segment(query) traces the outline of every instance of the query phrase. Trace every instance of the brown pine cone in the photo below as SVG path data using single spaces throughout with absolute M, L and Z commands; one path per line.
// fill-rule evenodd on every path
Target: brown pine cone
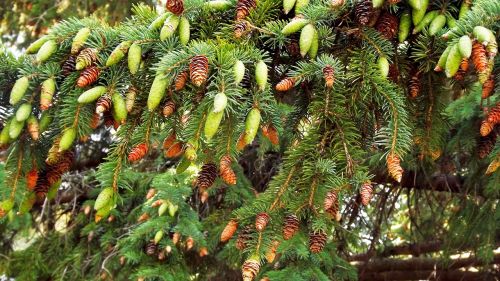
M 421 88 L 420 75 L 417 73 L 416 73 L 411 76 L 408 87 L 409 87 L 409 92 L 410 98 L 415 98 L 420 95 Z
M 334 83 L 335 78 L 334 69 L 332 66 L 328 65 L 323 68 L 323 75 L 325 82 L 325 86 L 328 88 L 332 88 Z
M 399 25 L 399 21 L 397 17 L 393 15 L 388 12 L 384 12 L 379 18 L 376 25 L 376 30 L 380 32 L 382 36 L 389 40 L 393 39 L 397 33 L 398 31 Z
M 76 55 L 70 55 L 64 62 L 61 67 L 61 71 L 62 75 L 66 77 L 67 76 L 73 72 L 75 71 L 76 57 Z
M 245 261 L 242 266 L 242 275 L 243 281 L 251 281 L 255 278 L 258 273 L 260 269 L 260 260 L 257 258 L 250 258 Z
M 398 156 L 390 153 L 387 157 L 387 166 L 388 172 L 391 177 L 398 182 L 401 182 L 403 171 L 402 167 L 400 165 L 400 160 Z
M 486 136 L 492 132 L 495 126 L 491 123 L 485 120 L 483 120 L 481 124 L 480 131 L 481 136 Z
M 249 225 L 245 227 L 238 233 L 238 236 L 236 242 L 236 248 L 241 251 L 245 249 L 247 246 L 247 242 L 251 239 L 251 235 L 253 232 L 253 227 L 250 225 Z
M 363 0 L 358 2 L 357 2 L 354 7 L 354 12 L 356 20 L 360 25 L 365 26 L 373 26 L 375 23 L 377 19 L 380 12 L 378 9 L 373 9 L 373 4 L 371 0 Z
M 152 256 L 156 255 L 158 249 L 157 245 L 153 242 L 150 242 L 146 245 L 145 250 L 145 251 L 148 256 Z
M 99 77 L 100 73 L 100 69 L 98 67 L 94 66 L 89 66 L 91 67 L 88 67 L 82 72 L 77 80 L 77 86 L 81 88 L 83 88 L 96 82 Z
M 270 217 L 267 213 L 263 212 L 260 212 L 256 217 L 255 222 L 255 227 L 257 231 L 261 232 L 264 230 L 268 223 L 270 219 Z
M 288 240 L 292 238 L 297 232 L 299 230 L 300 222 L 297 216 L 293 214 L 289 214 L 284 217 L 283 231 L 283 236 L 284 240 Z
M 492 75 L 483 83 L 482 88 L 482 98 L 485 99 L 489 97 L 493 91 L 494 89 L 495 83 L 494 76 Z
M 494 147 L 496 142 L 496 137 L 497 137 L 496 133 L 492 133 L 485 137 L 480 137 L 477 149 L 479 158 L 482 159 L 486 157 L 490 154 Z
M 236 5 L 236 20 L 240 20 L 245 18 L 249 15 L 251 10 L 255 8 L 257 4 L 256 1 L 257 0 L 238 0 L 237 4 Z
M 166 5 L 167 10 L 176 15 L 181 15 L 184 10 L 183 0 L 167 0 Z
M 223 230 L 221 234 L 220 239 L 221 242 L 225 242 L 232 238 L 232 237 L 237 230 L 238 226 L 238 221 L 234 219 L 231 219 L 228 223 Z
M 322 251 L 325 245 L 327 240 L 327 236 L 325 232 L 321 231 L 317 231 L 319 232 L 310 232 L 309 237 L 309 248 L 312 253 L 318 253 Z
M 497 103 L 495 107 L 490 110 L 487 116 L 487 121 L 492 124 L 495 125 L 500 123 L 500 102 L 498 103 Z
M 106 95 L 101 96 L 97 101 L 96 104 L 96 108 L 95 113 L 100 114 L 104 113 L 109 111 L 112 105 L 112 101 L 110 96 L 106 94 Z
M 359 191 L 361 196 L 361 203 L 365 206 L 367 206 L 369 203 L 373 195 L 373 188 L 371 182 L 368 181 L 368 182 L 363 183 Z
M 190 73 L 190 78 L 193 84 L 198 87 L 202 85 L 206 80 L 208 77 L 209 66 L 207 57 L 203 55 L 195 55 L 191 60 L 189 65 Z
M 188 78 L 188 74 L 189 75 L 187 71 L 182 71 L 184 72 L 179 73 L 176 78 L 175 81 L 175 90 L 178 91 L 182 90 L 184 88 Z
M 200 191 L 204 191 L 210 187 L 211 187 L 213 183 L 214 183 L 217 176 L 217 167 L 215 164 L 211 163 L 207 163 L 202 166 L 197 178 L 197 186 L 199 187 Z
M 237 179 L 236 175 L 231 167 L 231 163 L 232 161 L 230 155 L 226 155 L 221 158 L 220 163 L 220 176 L 223 180 L 226 183 L 230 185 L 235 185 L 237 180 Z
M 248 22 L 244 20 L 240 20 L 236 22 L 234 26 L 234 35 L 236 39 L 238 39 L 242 37 L 244 35 L 248 33 L 250 29 L 249 28 Z
M 164 106 L 162 110 L 163 116 L 167 118 L 171 116 L 175 111 L 176 110 L 176 106 L 174 102 L 172 101 L 167 101 Z

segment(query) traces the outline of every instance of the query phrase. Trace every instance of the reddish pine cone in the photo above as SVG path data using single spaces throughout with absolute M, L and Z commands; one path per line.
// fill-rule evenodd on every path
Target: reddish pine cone
M 466 72 L 468 71 L 469 65 L 469 61 L 467 58 L 463 58 L 460 64 L 459 69 L 453 77 L 454 79 L 458 81 L 462 81 L 465 77 Z
M 325 245 L 327 240 L 327 236 L 325 232 L 321 231 L 317 231 L 319 232 L 310 232 L 309 237 L 309 248 L 312 253 L 318 253 L 322 251 Z
M 267 213 L 263 212 L 260 212 L 256 217 L 255 222 L 255 227 L 257 231 L 261 232 L 264 230 L 268 223 L 270 219 L 270 217 Z
M 400 160 L 398 156 L 394 154 L 390 153 L 387 157 L 387 166 L 388 172 L 391 177 L 398 182 L 401 182 L 403 171 L 402 167 L 400 165 Z
M 230 220 L 223 230 L 220 237 L 220 241 L 222 242 L 226 242 L 230 239 L 231 239 L 234 234 L 237 230 L 238 226 L 238 221 L 234 219 Z
M 490 110 L 487 116 L 487 121 L 492 124 L 495 125 L 500 123 L 500 102 L 498 103 L 497 103 L 495 107 Z
M 494 129 L 495 125 L 485 120 L 483 120 L 481 124 L 480 131 L 481 136 L 486 136 L 491 133 L 492 130 Z
M 232 161 L 229 155 L 226 155 L 221 158 L 220 163 L 220 176 L 223 180 L 226 183 L 230 185 L 235 185 L 237 180 L 236 174 L 234 172 L 231 167 L 231 163 Z
M 420 95 L 421 85 L 420 78 L 418 74 L 415 74 L 411 76 L 408 87 L 409 91 L 409 94 L 411 98 L 415 98 Z
M 384 37 L 389 40 L 393 39 L 397 33 L 398 31 L 399 25 L 399 21 L 397 17 L 393 15 L 388 12 L 384 12 L 377 21 L 376 28 L 382 35 Z
M 174 144 L 176 140 L 176 136 L 175 131 L 165 138 L 162 144 L 162 148 L 166 151 Z
M 191 60 L 189 65 L 190 73 L 190 78 L 193 84 L 198 87 L 202 85 L 206 80 L 208 77 L 209 66 L 208 63 L 208 59 L 206 56 L 202 55 L 195 55 Z
M 97 113 L 94 112 L 90 123 L 90 128 L 92 129 L 96 129 L 100 124 L 101 119 L 101 115 Z
M 165 157 L 170 158 L 176 158 L 180 156 L 184 151 L 184 146 L 182 142 L 175 142 L 165 153 Z
M 128 155 L 128 161 L 132 163 L 135 162 L 139 161 L 141 159 L 147 154 L 148 150 L 148 145 L 145 143 L 141 143 L 132 148 L 129 154 Z
M 485 99 L 489 97 L 493 91 L 495 82 L 494 77 L 492 74 L 483 84 L 482 87 L 482 98 Z
M 258 273 L 260 269 L 260 261 L 256 259 L 250 258 L 243 263 L 242 268 L 242 275 L 243 281 L 251 281 L 255 278 Z
M 278 132 L 275 127 L 271 124 L 264 124 L 262 127 L 262 132 L 264 137 L 268 139 L 273 145 L 278 145 L 279 143 L 279 137 Z
M 167 118 L 172 115 L 175 111 L 176 110 L 176 106 L 174 102 L 172 101 L 167 101 L 164 106 L 162 110 L 163 116 Z
M 367 182 L 363 183 L 360 189 L 361 203 L 365 206 L 367 206 L 369 203 L 373 195 L 373 188 L 370 181 Z
M 497 137 L 495 133 L 492 133 L 485 137 L 481 137 L 479 140 L 478 147 L 477 146 L 478 156 L 481 160 L 482 159 L 486 157 L 490 154 L 494 147 L 496 142 L 496 137 Z
M 174 87 L 175 85 L 175 90 L 178 91 L 182 90 L 184 88 L 188 78 L 188 72 L 186 71 L 182 71 L 184 72 L 179 73 L 176 78 L 175 80 Z
M 109 111 L 112 105 L 112 101 L 110 96 L 108 95 L 104 95 L 99 98 L 96 103 L 96 108 L 95 113 L 100 114 Z
M 236 5 L 236 20 L 240 20 L 245 18 L 249 15 L 251 10 L 256 7 L 256 0 L 238 0 L 237 4 Z
M 166 5 L 167 10 L 176 15 L 180 15 L 184 10 L 183 0 L 167 0 Z
M 82 72 L 77 80 L 77 86 L 81 88 L 83 88 L 96 82 L 99 77 L 100 73 L 100 69 L 96 66 L 91 66 L 87 68 Z
M 211 163 L 205 163 L 201 168 L 201 170 L 198 175 L 196 183 L 200 190 L 200 191 L 204 191 L 213 185 L 217 176 L 217 168 L 215 164 Z
M 233 29 L 235 38 L 238 39 L 240 38 L 248 32 L 249 30 L 248 22 L 244 20 L 240 20 L 236 22 Z
M 373 5 L 371 0 L 363 0 L 355 4 L 354 8 L 354 12 L 356 20 L 360 25 L 365 26 L 373 26 L 378 16 L 379 11 L 374 9 Z
M 294 77 L 289 77 L 285 78 L 278 83 L 275 88 L 278 91 L 287 91 L 291 89 L 294 85 L 296 80 Z
M 34 168 L 30 170 L 26 176 L 26 181 L 27 187 L 29 190 L 33 190 L 36 186 L 38 178 L 38 170 L 35 168 Z
M 74 159 L 74 153 L 70 150 L 68 150 L 61 154 L 61 155 L 57 162 L 51 165 L 48 165 L 46 169 L 46 174 L 45 176 L 49 185 L 50 186 L 59 181 L 64 173 L 70 170 L 72 164 Z
M 38 199 L 44 199 L 50 187 L 50 185 L 46 178 L 44 177 L 39 177 L 37 181 L 37 183 L 34 189 L 34 191 Z
M 479 73 L 487 71 L 488 67 L 488 61 L 485 47 L 482 44 L 477 41 L 473 42 L 471 58 L 476 70 Z
M 325 86 L 328 88 L 332 88 L 334 83 L 335 77 L 334 73 L 334 69 L 332 66 L 328 65 L 323 68 L 323 75 L 325 82 Z
M 292 238 L 297 232 L 299 229 L 300 222 L 297 216 L 293 214 L 287 214 L 284 219 L 283 232 L 283 236 L 284 240 L 288 240 Z
M 63 63 L 61 67 L 61 71 L 62 75 L 66 77 L 67 76 L 73 72 L 75 71 L 76 57 L 75 55 L 70 55 Z

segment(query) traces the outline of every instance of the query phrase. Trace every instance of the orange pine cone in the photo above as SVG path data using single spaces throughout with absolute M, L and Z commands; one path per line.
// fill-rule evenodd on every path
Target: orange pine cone
M 279 136 L 277 131 L 275 127 L 271 124 L 266 124 L 262 126 L 262 130 L 263 136 L 267 138 L 273 145 L 278 145 L 279 143 Z
M 328 192 L 327 193 L 324 200 L 324 210 L 327 210 L 334 209 L 336 214 L 336 211 L 338 211 L 338 206 L 339 204 L 338 199 L 337 192 L 333 190 L 332 190 Z
M 373 195 L 373 188 L 371 182 L 368 181 L 368 182 L 363 183 L 363 184 L 360 189 L 361 201 L 361 203 L 365 206 L 367 206 L 369 203 Z
M 99 125 L 101 120 L 101 115 L 97 113 L 94 113 L 92 117 L 90 126 L 92 129 L 96 129 Z
M 167 0 L 166 5 L 167 10 L 171 12 L 176 15 L 180 15 L 184 10 L 183 0 Z
M 387 157 L 387 166 L 388 172 L 391 177 L 398 182 L 401 182 L 403 171 L 402 167 L 400 165 L 400 160 L 398 156 L 394 154 L 390 153 Z
M 88 67 L 82 72 L 77 80 L 77 86 L 81 88 L 83 88 L 96 82 L 99 77 L 100 73 L 100 69 L 96 66 L 92 66 Z
M 240 20 L 236 22 L 233 29 L 234 31 L 234 37 L 238 39 L 240 38 L 249 31 L 249 27 L 247 21 L 243 20 Z
M 486 71 L 488 68 L 488 61 L 485 47 L 482 44 L 477 41 L 476 40 L 473 44 L 472 49 L 472 53 L 471 58 L 476 70 L 480 73 Z
M 234 219 L 230 220 L 223 230 L 220 237 L 220 241 L 222 242 L 226 242 L 230 239 L 232 238 L 238 227 L 238 221 Z
M 325 86 L 328 88 L 332 88 L 334 83 L 335 77 L 334 73 L 334 69 L 332 66 L 328 65 L 323 68 L 323 75 L 325 82 Z
M 237 180 L 236 174 L 234 172 L 231 167 L 231 159 L 229 155 L 226 155 L 221 158 L 220 163 L 220 176 L 223 180 L 226 183 L 230 185 L 235 185 Z
M 487 116 L 487 121 L 493 125 L 499 124 L 500 122 L 500 102 L 498 103 L 497 103 L 495 107 L 490 110 Z
M 148 145 L 145 143 L 141 143 L 131 149 L 130 153 L 128 155 L 128 161 L 132 163 L 137 161 L 141 159 L 147 154 L 148 150 Z
M 289 77 L 285 78 L 278 83 L 275 88 L 278 91 L 287 91 L 291 89 L 294 85 L 296 80 L 294 77 Z
M 38 178 L 38 171 L 35 167 L 28 172 L 28 173 L 26 177 L 26 181 L 27 187 L 29 190 L 33 190 L 35 188 Z
M 175 80 L 175 90 L 178 91 L 182 90 L 184 88 L 188 78 L 188 72 L 186 71 L 184 71 L 177 75 L 177 76 Z
M 108 95 L 104 95 L 99 98 L 96 103 L 96 108 L 95 113 L 100 114 L 109 111 L 112 105 L 112 101 L 110 96 Z
M 191 60 L 189 65 L 190 73 L 190 78 L 193 84 L 198 87 L 202 85 L 206 80 L 208 77 L 209 66 L 207 57 L 203 55 L 195 55 Z
M 176 110 L 176 106 L 174 102 L 172 101 L 167 101 L 162 110 L 163 116 L 167 118 L 168 117 L 172 115 L 175 111 Z
M 165 157 L 170 158 L 176 158 L 183 154 L 184 148 L 183 143 L 181 142 L 177 142 L 170 146 L 170 147 L 165 153 Z
M 176 135 L 174 131 L 173 133 L 166 137 L 164 141 L 163 140 L 162 148 L 166 151 L 174 144 L 176 140 Z
M 494 83 L 495 85 L 494 76 L 492 75 L 483 83 L 482 88 L 482 98 L 485 99 L 489 97 L 493 91 L 494 89 Z
M 271 245 L 266 252 L 265 257 L 268 263 L 273 263 L 276 257 L 277 248 L 279 247 L 280 243 L 279 241 L 275 240 L 274 240 Z
M 192 237 L 188 237 L 186 240 L 186 249 L 189 250 L 193 248 L 194 246 L 194 239 Z
M 327 237 L 326 233 L 322 231 L 317 231 L 319 232 L 310 232 L 309 237 L 309 248 L 312 253 L 318 253 L 322 251 L 327 241 Z
M 236 20 L 240 20 L 245 18 L 249 15 L 251 10 L 256 7 L 256 0 L 238 0 L 237 4 L 236 5 Z
M 293 214 L 289 214 L 284 217 L 283 231 L 283 236 L 284 240 L 288 240 L 292 238 L 299 229 L 300 227 L 300 222 L 297 216 Z
M 240 136 L 238 140 L 236 145 L 236 149 L 239 151 L 242 151 L 245 147 L 247 145 L 245 141 L 245 133 L 243 132 Z
M 483 120 L 481 124 L 480 131 L 481 136 L 486 136 L 491 133 L 492 130 L 494 129 L 495 125 L 485 120 Z

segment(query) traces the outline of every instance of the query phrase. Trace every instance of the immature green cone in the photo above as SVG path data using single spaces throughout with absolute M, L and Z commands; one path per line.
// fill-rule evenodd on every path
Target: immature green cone
M 7 144 L 10 142 L 9 129 L 11 121 L 12 120 L 8 120 L 5 124 L 0 133 L 0 146 L 2 146 Z
M 35 193 L 29 193 L 23 200 L 20 204 L 19 206 L 18 215 L 22 215 L 25 214 L 31 210 L 33 206 L 36 201 L 36 197 Z
M 33 54 L 37 52 L 41 47 L 43 44 L 49 40 L 49 38 L 48 36 L 44 36 L 31 43 L 26 50 L 26 54 Z
M 309 4 L 310 0 L 296 0 L 295 7 L 295 13 L 296 15 L 301 13 L 304 8 L 305 7 Z
M 223 111 L 217 112 L 210 111 L 207 116 L 206 123 L 205 121 L 204 133 L 207 140 L 211 140 L 211 139 L 216 133 L 220 125 L 220 123 L 224 114 Z
M 448 14 L 446 17 L 447 19 L 446 26 L 447 24 L 448 28 L 454 28 L 456 25 L 456 19 L 452 16 Z
M 464 17 L 470 10 L 470 6 L 472 1 L 462 1 L 462 3 L 459 10 L 459 20 L 464 18 Z
M 170 204 L 168 207 L 168 211 L 170 216 L 173 217 L 175 216 L 176 212 L 177 212 L 179 207 L 178 205 Z
M 180 174 L 187 170 L 191 164 L 191 163 L 187 158 L 183 157 L 178 165 L 176 169 L 176 173 L 179 174 Z
M 185 17 L 181 17 L 178 28 L 179 36 L 179 40 L 181 44 L 186 45 L 188 44 L 190 37 L 190 25 L 189 20 Z
M 158 216 L 162 216 L 168 209 L 169 203 L 167 202 L 165 202 L 161 204 L 158 210 Z
M 135 103 L 137 93 L 135 87 L 131 86 L 127 91 L 125 100 L 126 108 L 127 112 L 129 113 L 133 110 Z
M 260 110 L 257 108 L 252 108 L 247 116 L 245 123 L 245 135 L 244 139 L 246 144 L 250 144 L 254 139 L 257 134 L 259 128 L 261 117 Z
M 385 0 L 372 0 L 372 3 L 374 8 L 378 8 L 382 7 L 382 4 L 383 6 Z
M 454 44 L 456 45 L 453 45 L 448 55 L 448 57 L 445 66 L 445 73 L 448 78 L 450 78 L 454 76 L 458 70 L 461 62 L 462 61 L 462 57 L 459 50 L 458 44 Z
M 401 15 L 399 27 L 398 38 L 399 42 L 404 42 L 407 38 L 409 34 L 411 25 L 411 17 L 409 12 L 405 12 Z
M 39 124 L 37 119 L 32 113 L 27 120 L 27 129 L 29 133 L 31 138 L 36 141 L 37 140 L 39 139 L 39 135 L 40 133 L 39 128 Z
M 81 94 L 78 98 L 78 102 L 83 104 L 90 103 L 96 100 L 107 91 L 107 88 L 104 86 L 97 86 L 95 87 L 90 89 Z
M 386 57 L 382 56 L 380 56 L 377 62 L 378 67 L 380 72 L 383 77 L 387 77 L 389 72 L 389 63 Z
M 473 35 L 479 42 L 484 44 L 486 45 L 491 39 L 492 38 L 490 30 L 482 26 L 475 26 L 473 30 Z
M 77 70 L 81 70 L 87 67 L 92 65 L 97 59 L 97 50 L 92 48 L 85 48 L 80 52 L 76 58 L 75 63 L 75 69 Z
M 16 81 L 12 89 L 10 94 L 10 98 L 9 102 L 12 106 L 16 104 L 22 99 L 26 92 L 29 86 L 29 79 L 25 76 L 23 76 Z
M 314 59 L 317 55 L 319 47 L 319 37 L 318 32 L 319 31 L 315 30 L 313 36 L 312 42 L 308 52 L 309 57 L 312 59 Z
M 42 83 L 40 97 L 40 108 L 42 111 L 47 110 L 51 106 L 54 93 L 55 93 L 56 87 L 55 79 L 53 78 L 49 78 Z
M 14 119 L 16 118 L 12 119 L 9 125 L 9 137 L 11 140 L 15 140 L 21 133 L 25 123 L 24 121 L 18 122 L 20 121 L 18 121 Z
M 267 84 L 268 72 L 267 66 L 264 61 L 260 60 L 256 65 L 255 70 L 255 78 L 258 86 L 260 90 L 264 90 Z
M 160 32 L 160 40 L 164 41 L 165 40 L 171 37 L 175 32 L 178 26 L 180 21 L 178 16 L 172 14 L 171 16 L 167 18 Z
M 434 35 L 440 31 L 446 24 L 446 16 L 442 14 L 439 14 L 433 19 L 429 26 L 429 33 L 430 35 Z
M 432 22 L 437 15 L 438 17 L 438 11 L 432 11 L 428 12 L 414 29 L 412 34 L 416 34 L 422 30 Z
M 302 18 L 293 18 L 282 30 L 281 32 L 285 35 L 289 35 L 299 31 L 310 22 L 306 19 Z
M 140 45 L 136 43 L 133 43 L 130 47 L 128 51 L 128 67 L 131 74 L 136 74 L 140 67 L 142 56 L 142 49 Z
M 162 99 L 165 94 L 165 91 L 168 85 L 168 80 L 164 78 L 162 74 L 157 74 L 151 86 L 147 102 L 147 104 L 149 111 L 152 111 L 156 109 L 160 103 Z
M 89 36 L 91 32 L 91 31 L 89 28 L 85 27 L 86 28 L 81 28 L 77 33 L 73 39 L 71 49 L 71 54 L 78 54 L 78 53 L 84 45 Z
M 295 4 L 296 0 L 283 0 L 283 10 L 285 14 L 288 14 L 293 8 Z
M 57 51 L 57 43 L 53 40 L 49 40 L 42 45 L 38 51 L 36 55 L 36 62 L 39 63 L 45 62 L 47 60 Z
M 227 105 L 227 97 L 224 92 L 219 92 L 214 98 L 214 103 L 213 112 L 215 112 L 215 113 L 223 111 Z
M 440 57 L 436 66 L 434 69 L 434 71 L 439 72 L 441 72 L 445 67 L 448 56 L 450 51 L 452 47 L 453 46 L 448 46 L 444 51 Z
M 301 32 L 299 41 L 300 51 L 301 56 L 303 57 L 306 55 L 310 48 L 312 44 L 314 36 L 315 30 L 314 26 L 312 24 L 308 24 L 303 28 Z
M 422 5 L 421 0 L 408 0 L 408 4 L 414 9 L 416 10 L 420 10 L 422 7 Z
M 164 23 L 167 18 L 167 17 L 171 15 L 171 13 L 167 12 L 159 16 L 150 24 L 148 28 L 151 30 L 155 30 L 161 28 L 164 24 Z
M 25 103 L 21 105 L 20 106 L 16 112 L 15 117 L 15 119 L 19 122 L 21 122 L 27 120 L 30 115 L 32 111 L 32 105 L 29 103 Z
M 43 112 L 40 118 L 39 127 L 40 133 L 43 133 L 48 127 L 51 123 L 52 121 L 52 117 L 49 112 Z
M 14 206 L 14 201 L 11 199 L 6 199 L 0 202 L 0 218 L 4 216 L 4 215 L 10 211 L 11 211 Z
M 131 41 L 125 41 L 121 43 L 112 51 L 106 62 L 106 66 L 108 67 L 114 65 L 122 60 L 125 55 L 128 51 L 129 48 L 132 43 Z
M 245 67 L 243 62 L 239 60 L 237 60 L 234 65 L 233 68 L 233 72 L 236 86 L 237 85 L 239 85 L 243 79 L 244 77 L 245 71 Z
M 107 205 L 98 210 L 97 211 L 95 215 L 95 221 L 96 223 L 100 221 L 103 218 L 107 217 L 110 213 L 113 208 L 113 206 L 111 205 Z
M 112 96 L 113 115 L 116 121 L 120 123 L 124 123 L 127 117 L 127 110 L 126 106 L 125 101 L 122 97 L 118 92 L 115 92 Z
M 162 232 L 164 231 L 161 230 L 157 231 L 154 237 L 154 243 L 157 244 L 159 243 L 162 238 L 164 233 Z
M 112 188 L 110 187 L 106 188 L 104 188 L 99 194 L 95 201 L 94 205 L 94 209 L 97 210 L 99 210 L 107 206 L 109 206 L 113 205 L 113 200 L 114 192 Z
M 190 142 L 190 143 L 187 144 L 184 154 L 186 158 L 187 159 L 192 162 L 196 160 L 197 158 L 197 145 L 195 142 L 194 144 Z
M 419 24 L 426 14 L 427 9 L 429 2 L 429 0 L 419 0 L 419 1 L 421 5 L 420 9 L 413 9 L 412 12 L 412 17 L 413 23 L 415 26 Z
M 458 45 L 459 47 L 458 48 L 463 58 L 468 58 L 471 56 L 472 50 L 472 41 L 468 35 L 463 35 L 459 40 Z
M 76 138 L 76 136 L 77 132 L 75 128 L 71 127 L 65 130 L 62 135 L 59 144 L 59 152 L 65 151 L 69 149 L 73 144 Z
M 230 1 L 224 0 L 215 0 L 211 1 L 205 2 L 205 6 L 212 10 L 219 11 L 223 11 L 228 10 L 231 6 L 232 5 Z

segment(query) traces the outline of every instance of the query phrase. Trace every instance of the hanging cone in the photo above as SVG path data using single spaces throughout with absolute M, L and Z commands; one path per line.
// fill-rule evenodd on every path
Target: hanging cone
M 189 65 L 190 73 L 190 78 L 193 84 L 198 87 L 202 85 L 206 80 L 208 77 L 209 66 L 207 57 L 203 55 L 197 55 L 192 58 Z
M 335 78 L 334 73 L 334 69 L 332 66 L 328 65 L 323 68 L 323 75 L 325 82 L 325 86 L 328 88 L 332 88 L 334 83 Z
M 388 12 L 384 12 L 379 18 L 376 24 L 376 30 L 380 32 L 382 36 L 389 40 L 392 40 L 398 32 L 399 25 L 399 21 L 397 17 L 393 15 Z
M 257 231 L 261 232 L 264 230 L 268 223 L 270 219 L 270 217 L 267 213 L 263 212 L 260 212 L 256 217 L 255 222 L 255 227 Z
M 338 199 L 337 192 L 333 190 L 332 190 L 328 192 L 327 193 L 324 200 L 324 209 L 327 210 L 333 207 L 338 209 Z
M 248 33 L 250 29 L 249 30 L 248 22 L 244 20 L 240 20 L 236 22 L 233 29 L 234 31 L 234 37 L 237 39 L 241 38 L 244 35 Z
M 87 68 L 82 72 L 77 80 L 77 86 L 81 88 L 83 88 L 92 84 L 96 82 L 99 77 L 100 73 L 100 69 L 95 66 L 91 66 Z
M 194 247 L 194 243 L 195 243 L 193 238 L 192 237 L 188 237 L 186 240 L 186 249 L 189 251 L 190 250 Z
M 297 232 L 299 229 L 300 222 L 297 216 L 293 214 L 289 214 L 284 217 L 283 231 L 283 236 L 284 240 L 288 240 L 292 238 Z
M 163 116 L 167 118 L 171 116 L 175 111 L 176 107 L 175 103 L 172 101 L 167 101 L 164 106 L 162 110 Z
M 156 189 L 152 188 L 150 189 L 149 189 L 146 195 L 146 200 L 148 200 L 152 198 L 156 195 Z
M 309 237 L 309 248 L 312 254 L 313 253 L 318 253 L 322 251 L 325 245 L 327 240 L 327 236 L 325 232 L 321 231 L 317 231 L 319 232 L 310 232 Z
M 104 113 L 109 111 L 112 105 L 112 101 L 111 96 L 107 95 L 103 95 L 97 100 L 96 104 L 96 108 L 95 113 L 100 114 Z
M 204 191 L 210 187 L 211 187 L 213 183 L 214 183 L 217 176 L 217 168 L 215 164 L 211 163 L 205 163 L 201 168 L 201 170 L 198 175 L 196 183 L 200 190 Z
M 260 261 L 256 258 L 250 258 L 245 261 L 242 266 L 242 275 L 243 281 L 251 281 L 255 278 L 258 273 L 260 269 Z
M 391 177 L 398 182 L 401 182 L 403 171 L 402 167 L 400 165 L 400 160 L 398 156 L 394 154 L 390 153 L 387 157 L 387 166 L 388 172 Z
M 251 235 L 253 231 L 253 230 L 252 226 L 248 225 L 239 232 L 238 235 L 236 242 L 236 248 L 241 251 L 245 249 L 247 246 L 247 242 L 251 239 Z
M 486 136 L 491 133 L 495 126 L 491 123 L 485 120 L 483 120 L 481 124 L 480 131 L 481 136 Z
M 184 146 L 182 142 L 175 142 L 165 153 L 165 157 L 170 158 L 176 158 L 180 156 L 184 153 Z
M 38 178 L 38 171 L 34 166 L 28 173 L 26 176 L 26 184 L 28 189 L 33 191 L 36 186 Z
M 245 147 L 247 144 L 245 140 L 245 133 L 243 132 L 238 139 L 236 146 L 236 148 L 238 151 L 242 151 Z
M 294 77 L 289 77 L 285 78 L 278 83 L 275 88 L 278 91 L 287 91 L 291 89 L 294 85 L 296 80 Z
M 236 5 L 236 20 L 240 20 L 246 18 L 250 13 L 250 11 L 256 7 L 256 0 L 238 0 L 237 4 Z
M 367 182 L 363 183 L 360 189 L 361 203 L 365 206 L 367 206 L 369 203 L 373 195 L 373 188 L 370 181 Z
M 162 148 L 166 151 L 174 144 L 176 140 L 176 136 L 175 132 L 172 132 L 170 135 L 165 138 L 162 144 Z
M 487 116 L 487 121 L 492 124 L 495 125 L 500 123 L 500 102 L 498 103 L 497 103 L 495 107 L 490 110 Z
M 76 55 L 70 55 L 63 63 L 61 67 L 61 74 L 66 77 L 67 76 L 73 72 L 75 71 L 76 57 Z
M 232 161 L 230 155 L 226 155 L 221 158 L 220 163 L 220 176 L 223 180 L 226 183 L 230 185 L 235 185 L 236 183 L 237 178 L 235 173 L 234 172 L 231 167 L 231 163 Z
M 463 58 L 460 64 L 459 69 L 453 77 L 454 79 L 458 81 L 462 81 L 465 77 L 466 72 L 468 71 L 469 65 L 469 61 L 467 58 Z
M 416 73 L 411 76 L 408 87 L 409 91 L 409 94 L 411 98 L 415 98 L 419 96 L 420 95 L 421 85 L 420 78 L 418 74 Z
M 167 10 L 176 15 L 181 15 L 184 10 L 184 5 L 183 0 L 167 0 L 166 5 Z
M 234 234 L 237 230 L 238 226 L 238 221 L 234 219 L 230 220 L 223 230 L 220 237 L 220 241 L 222 242 L 226 242 L 230 239 L 231 239 Z
M 494 89 L 495 83 L 494 76 L 492 75 L 487 79 L 482 86 L 482 98 L 485 99 L 489 97 L 493 91 Z
M 101 119 L 101 115 L 96 113 L 93 113 L 93 114 L 90 125 L 91 129 L 96 129 L 100 124 Z
M 474 41 L 473 45 L 472 46 L 472 53 L 471 58 L 477 72 L 480 73 L 485 72 L 488 68 L 488 61 L 485 46 L 478 42 L 479 41 Z
M 189 75 L 187 71 L 183 71 L 178 75 L 177 76 L 175 80 L 174 87 L 175 85 L 175 90 L 178 91 L 182 90 L 185 86 Z
M 131 149 L 130 153 L 128 155 L 128 161 L 131 163 L 137 162 L 138 161 L 144 157 L 147 154 L 148 150 L 148 145 L 145 143 L 141 143 Z
M 279 143 L 279 137 L 278 133 L 276 129 L 273 125 L 269 123 L 270 124 L 265 124 L 262 126 L 262 130 L 263 136 L 267 138 L 273 145 L 278 145 Z
M 126 94 L 125 102 L 126 106 L 126 109 L 128 113 L 132 112 L 133 108 L 135 104 L 136 94 L 137 96 L 137 90 L 134 86 L 130 86 Z
M 356 20 L 360 25 L 365 26 L 372 26 L 376 20 L 377 16 L 378 16 L 379 10 L 375 10 L 373 7 L 372 1 L 370 0 L 363 0 L 361 1 L 356 3 L 354 7 L 354 12 Z
M 50 187 L 50 185 L 45 177 L 39 177 L 36 185 L 34 189 L 35 194 L 38 199 L 44 199 L 47 194 Z
M 477 149 L 478 156 L 481 160 L 482 159 L 486 158 L 491 152 L 495 146 L 496 141 L 496 137 L 497 137 L 495 133 L 492 133 L 485 137 L 480 137 Z
M 500 166 L 500 153 L 489 165 L 486 170 L 485 175 L 489 175 L 497 171 Z
M 75 64 L 75 69 L 77 70 L 81 70 L 87 67 L 92 65 L 93 63 L 97 61 L 97 49 L 87 48 L 83 50 L 82 50 L 78 56 L 76 57 Z
M 279 247 L 279 241 L 275 240 L 274 240 L 271 245 L 267 250 L 265 256 L 266 259 L 268 263 L 273 263 L 276 257 L 277 248 Z

